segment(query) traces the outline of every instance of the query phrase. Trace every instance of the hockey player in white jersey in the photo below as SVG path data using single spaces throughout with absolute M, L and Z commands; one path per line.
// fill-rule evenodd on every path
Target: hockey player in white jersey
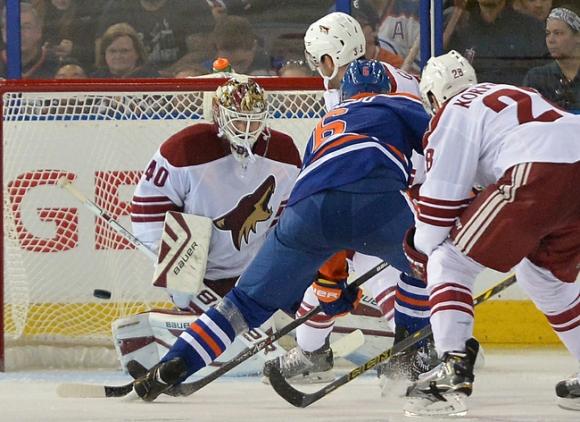
M 431 307 L 431 323 L 441 363 L 407 390 L 405 413 L 416 415 L 463 414 L 467 411 L 466 398 L 472 393 L 474 360 L 478 345 L 472 337 L 474 316 L 472 290 L 475 278 L 485 267 L 504 272 L 514 268 L 518 282 L 542 312 L 573 357 L 580 362 L 580 286 L 576 281 L 580 266 L 580 196 L 577 189 L 580 176 L 580 118 L 555 107 L 534 90 L 508 85 L 476 82 L 475 72 L 467 60 L 455 51 L 430 59 L 423 71 L 421 83 L 422 98 L 426 109 L 434 115 L 423 141 L 427 168 L 426 179 L 420 188 L 418 217 L 415 228 L 408 232 L 405 239 L 405 252 L 417 275 L 428 279 Z M 580 373 L 556 385 L 559 406 L 580 410 Z M 484 188 L 477 197 L 471 199 L 471 190 L 477 184 Z
M 183 129 L 166 140 L 154 155 L 138 184 L 132 202 L 131 217 L 134 234 L 154 250 L 158 249 L 166 211 L 176 211 L 208 217 L 214 220 L 205 279 L 215 290 L 228 291 L 260 247 L 268 231 L 274 225 L 284 206 L 301 166 L 300 155 L 292 139 L 287 135 L 267 127 L 267 105 L 264 90 L 252 78 L 246 82 L 233 78 L 217 89 L 213 106 L 214 123 L 199 123 Z M 175 298 L 180 308 L 188 308 L 189 299 Z
M 267 101 L 264 90 L 253 80 L 237 75 L 218 88 L 213 99 L 213 123 L 198 123 L 181 130 L 162 143 L 148 164 L 137 186 L 132 200 L 131 217 L 134 235 L 156 252 L 159 248 L 167 212 L 174 211 L 210 218 L 211 234 L 203 279 L 202 293 L 211 295 L 215 303 L 229 291 L 262 245 L 267 234 L 277 221 L 284 207 L 301 166 L 300 154 L 291 137 L 267 127 Z M 153 337 L 131 329 L 142 327 L 137 323 L 142 320 L 147 329 L 164 337 L 148 343 L 138 349 L 119 347 L 118 352 L 123 363 L 136 360 L 145 366 L 151 366 L 165 353 L 164 348 L 175 340 L 175 334 L 165 334 L 165 315 L 150 314 L 131 324 L 121 321 L 115 327 L 116 342 L 136 344 L 134 337 Z M 168 293 L 177 308 L 199 315 L 203 312 L 199 301 L 192 300 L 199 292 L 168 289 Z M 177 315 L 178 325 L 183 325 L 183 318 Z M 203 297 L 201 301 L 205 306 L 209 298 Z
M 306 58 L 312 69 L 317 70 L 324 79 L 325 90 L 324 97 L 327 110 L 333 109 L 340 101 L 339 87 L 348 66 L 355 60 L 364 57 L 366 41 L 360 24 L 350 15 L 334 11 L 310 25 L 304 37 Z M 410 333 L 418 330 L 428 323 L 429 311 L 428 298 L 423 281 L 405 276 L 401 277 L 399 270 L 388 268 L 365 283 L 365 290 L 370 293 L 395 332 L 395 341 L 400 341 Z M 334 378 L 332 353 L 328 339 L 335 323 L 335 318 L 322 313 L 296 329 L 297 346 L 285 355 L 266 363 L 263 374 L 268 375 L 270 366 L 275 365 L 287 379 L 299 383 L 329 382 Z M 379 367 L 379 375 L 400 376 L 400 372 L 411 377 L 428 369 L 431 358 L 428 347 L 421 347 L 417 353 L 410 351 L 387 364 Z M 381 62 L 389 81 L 389 92 L 406 94 L 416 98 L 420 97 L 418 80 L 413 76 L 387 63 Z M 319 272 L 319 278 L 338 282 L 349 275 L 345 259 L 347 254 L 343 252 L 326 262 Z M 352 270 L 361 275 L 382 261 L 378 258 L 358 253 L 350 253 Z M 319 304 L 313 289 L 309 287 L 296 316 L 300 317 Z M 422 164 L 422 157 L 414 152 L 413 161 Z

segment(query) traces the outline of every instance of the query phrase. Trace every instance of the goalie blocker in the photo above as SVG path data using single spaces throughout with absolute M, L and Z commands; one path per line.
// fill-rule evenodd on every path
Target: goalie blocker
M 170 211 L 166 213 L 156 266 L 153 278 L 153 285 L 167 289 L 176 305 L 181 309 L 189 308 L 191 297 L 199 292 L 202 288 L 205 275 L 211 237 L 212 223 L 211 218 Z

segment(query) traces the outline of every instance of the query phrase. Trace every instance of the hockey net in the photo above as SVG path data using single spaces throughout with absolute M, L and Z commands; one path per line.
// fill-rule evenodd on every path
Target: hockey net
M 48 82 L 6 82 L 1 84 L 2 187 L 3 205 L 2 279 L 3 289 L 1 322 L 4 345 L 0 344 L 0 364 L 8 369 L 35 366 L 117 366 L 111 336 L 111 321 L 153 307 L 169 306 L 164 292 L 151 287 L 152 265 L 148 259 L 55 184 L 62 175 L 72 179 L 76 187 L 130 230 L 129 205 L 133 191 L 145 166 L 162 141 L 186 125 L 208 121 L 208 97 L 224 79 L 172 80 Z M 268 92 L 271 127 L 291 135 L 302 151 L 315 122 L 324 114 L 320 79 L 312 78 L 255 78 Z M 109 301 L 93 297 L 94 288 L 112 291 Z

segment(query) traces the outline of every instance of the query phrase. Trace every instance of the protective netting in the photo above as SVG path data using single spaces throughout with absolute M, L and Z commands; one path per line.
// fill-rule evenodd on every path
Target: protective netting
M 4 92 L 2 99 L 4 242 L 4 333 L 8 348 L 23 345 L 68 345 L 111 346 L 110 326 L 114 319 L 156 306 L 168 306 L 164 292 L 151 287 L 152 263 L 55 183 L 61 177 L 72 179 L 77 188 L 130 230 L 129 203 L 135 186 L 145 166 L 161 142 L 180 129 L 193 123 L 208 121 L 210 91 L 152 92 Z M 315 123 L 324 114 L 321 91 L 274 91 L 269 90 L 270 127 L 290 134 L 302 150 Z M 110 290 L 113 294 L 110 300 L 95 299 L 92 294 L 95 288 Z

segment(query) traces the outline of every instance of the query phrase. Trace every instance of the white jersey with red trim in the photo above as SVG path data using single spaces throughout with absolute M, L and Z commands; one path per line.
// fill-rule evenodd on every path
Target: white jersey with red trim
M 418 79 L 414 76 L 386 62 L 382 62 L 390 82 L 391 87 L 389 92 L 390 94 L 399 93 L 409 94 L 419 99 L 421 98 Z M 340 91 L 337 89 L 329 89 L 324 92 L 324 98 L 326 110 L 329 111 L 336 107 L 340 102 Z
M 423 140 L 427 171 L 425 181 L 419 190 L 419 213 L 414 241 L 418 250 L 429 254 L 446 239 L 457 218 L 470 203 L 474 186 L 485 187 L 496 182 L 509 168 L 517 164 L 529 162 L 571 163 L 580 161 L 580 117 L 556 108 L 535 91 L 504 84 L 480 83 L 449 100 L 431 121 Z
M 301 166 L 299 152 L 290 136 L 272 130 L 269 141 L 262 135 L 254 146 L 255 160 L 244 169 L 231 153 L 228 142 L 218 136 L 215 126 L 210 124 L 196 124 L 180 131 L 164 142 L 153 157 L 138 184 L 132 202 L 131 217 L 134 234 L 147 245 L 157 250 L 162 232 L 165 213 L 171 210 L 208 217 L 214 220 L 205 278 L 212 280 L 236 277 L 240 275 L 260 248 L 269 230 L 276 222 L 286 202 Z

